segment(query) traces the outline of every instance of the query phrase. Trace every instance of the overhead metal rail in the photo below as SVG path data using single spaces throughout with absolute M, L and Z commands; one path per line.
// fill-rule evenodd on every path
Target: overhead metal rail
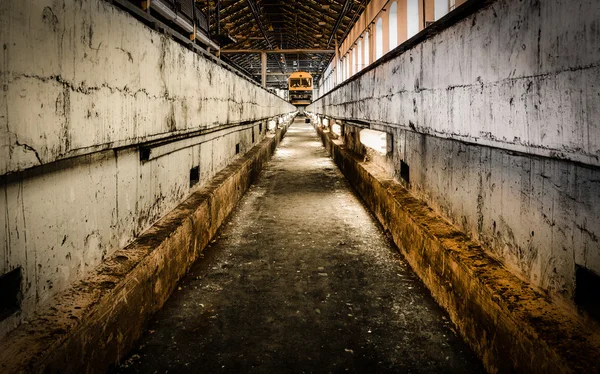
M 347 12 L 351 9 L 352 5 L 352 0 L 346 0 L 337 20 L 330 36 L 327 43 L 327 47 L 329 47 L 334 39 L 338 29 L 342 23 L 343 19 L 346 15 Z
M 254 1 L 255 0 L 246 0 L 249 7 L 258 25 L 260 30 L 264 37 L 270 49 L 274 48 L 267 34 L 263 24 L 260 18 L 260 11 Z M 264 71 L 266 71 L 266 56 L 262 56 L 261 59 L 262 68 L 263 72 L 262 77 L 263 75 L 262 83 L 263 87 L 266 87 L 266 83 Z M 278 59 L 277 64 L 282 73 L 285 73 L 285 69 L 281 65 Z
M 263 35 L 265 40 L 270 48 L 271 48 L 272 50 L 273 46 L 260 19 L 259 10 L 258 10 L 256 5 L 253 0 L 246 0 L 249 7 L 258 25 L 260 30 Z

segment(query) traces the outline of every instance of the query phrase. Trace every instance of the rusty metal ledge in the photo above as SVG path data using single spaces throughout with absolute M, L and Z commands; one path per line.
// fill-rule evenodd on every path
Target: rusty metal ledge
M 597 325 L 559 307 L 542 294 L 504 268 L 501 263 L 489 256 L 479 244 L 457 229 L 376 166 L 363 162 L 363 159 L 345 149 L 341 142 L 332 139 L 317 127 L 323 143 L 338 166 L 390 235 L 413 269 L 427 286 L 438 303 L 446 309 L 465 340 L 479 356 L 489 372 L 552 373 L 600 373 L 600 332 Z
M 286 126 L 258 144 L 245 155 L 221 171 L 205 186 L 199 189 L 125 248 L 118 250 L 82 280 L 58 295 L 24 324 L 7 335 L 0 343 L 0 373 L 28 372 L 93 373 L 103 373 L 129 351 L 135 342 L 141 335 L 148 320 L 162 306 L 176 286 L 178 281 L 195 261 L 268 160 L 285 134 Z

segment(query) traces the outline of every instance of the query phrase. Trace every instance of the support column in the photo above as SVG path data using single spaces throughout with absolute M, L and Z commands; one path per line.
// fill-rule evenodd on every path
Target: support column
M 341 81 L 340 76 L 339 78 L 341 71 L 341 62 L 339 54 L 339 48 L 338 44 L 337 35 L 334 39 L 335 43 L 335 58 L 334 56 L 335 63 L 335 68 L 336 70 L 334 76 L 335 80 L 333 83 L 332 88 L 338 85 Z
M 263 88 L 266 88 L 266 80 L 267 60 L 267 55 L 265 51 L 261 52 L 261 83 Z

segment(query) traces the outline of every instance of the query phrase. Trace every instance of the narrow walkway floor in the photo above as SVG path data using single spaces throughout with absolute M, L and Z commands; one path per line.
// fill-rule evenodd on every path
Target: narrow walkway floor
M 234 211 L 218 235 L 155 318 L 138 347 L 116 372 L 162 373 L 167 372 L 229 372 L 298 373 L 359 372 L 380 373 L 483 372 L 480 362 L 455 333 L 448 318 L 404 261 L 329 157 L 312 128 L 298 117 L 271 161 Z

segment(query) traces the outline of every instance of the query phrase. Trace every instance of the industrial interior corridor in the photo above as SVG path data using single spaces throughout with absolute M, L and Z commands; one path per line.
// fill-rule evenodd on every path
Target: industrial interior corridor
M 268 373 L 301 372 L 483 372 L 481 364 L 455 332 L 449 319 L 404 261 L 329 157 L 311 126 L 298 116 L 273 158 L 230 216 L 217 236 L 150 324 L 139 345 L 113 372 L 264 372 Z

